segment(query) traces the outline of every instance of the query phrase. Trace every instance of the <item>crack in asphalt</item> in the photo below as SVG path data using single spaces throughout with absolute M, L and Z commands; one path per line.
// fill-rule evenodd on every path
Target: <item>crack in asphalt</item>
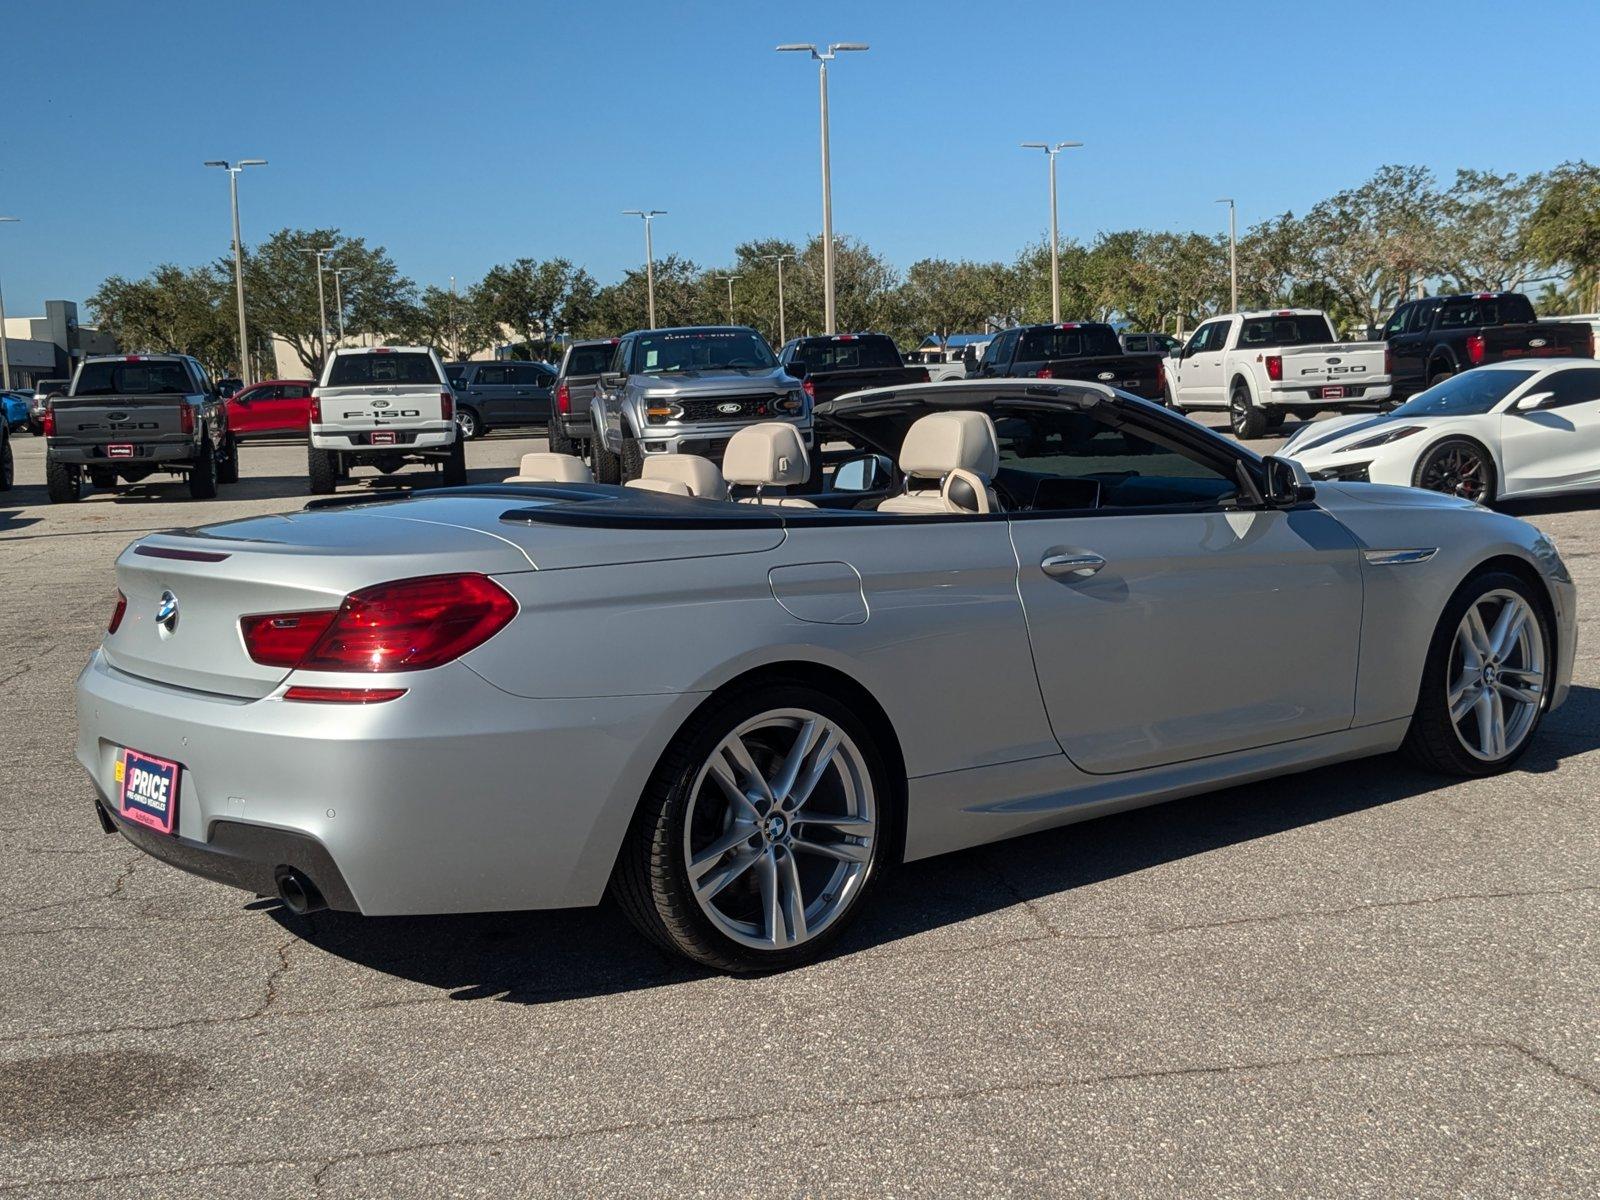
M 60 648 L 59 643 L 52 643 L 40 648 L 38 652 L 24 660 L 17 669 L 11 673 L 0 678 L 0 689 L 14 681 L 30 673 L 40 661 L 57 652 Z
M 839 1102 L 777 1106 L 756 1110 L 672 1119 L 623 1121 L 562 1131 L 534 1132 L 492 1137 L 441 1138 L 376 1149 L 304 1157 L 275 1156 L 216 1161 L 173 1168 L 0 1183 L 0 1193 L 25 1188 L 92 1184 L 152 1178 L 178 1178 L 208 1171 L 271 1165 L 308 1167 L 318 1164 L 311 1178 L 312 1189 L 320 1190 L 328 1173 L 338 1166 L 442 1149 L 552 1144 L 622 1134 L 713 1128 L 734 1124 L 759 1126 L 763 1122 L 832 1113 L 863 1112 L 881 1108 L 1023 1095 L 1130 1082 L 1161 1081 L 1359 1062 L 1469 1053 L 1504 1051 L 1540 1065 L 1592 1092 L 1600 1090 L 1588 1080 L 1571 1075 L 1518 1042 L 1501 1040 L 1447 1042 L 1403 1048 L 1361 1050 L 1284 1058 L 1110 1072 L 1053 1079 L 1038 1079 L 952 1089 L 928 1089 Z

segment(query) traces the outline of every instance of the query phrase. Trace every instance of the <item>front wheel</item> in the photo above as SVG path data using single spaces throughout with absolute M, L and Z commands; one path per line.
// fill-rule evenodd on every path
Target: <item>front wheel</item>
M 804 684 L 770 683 L 743 689 L 711 703 L 673 742 L 650 780 L 617 866 L 612 887 L 622 907 L 645 934 L 664 947 L 718 970 L 742 972 L 788 969 L 823 954 L 859 911 L 886 865 L 899 817 L 879 752 L 870 732 L 848 706 Z
M 1489 572 L 1466 581 L 1446 607 L 1431 642 L 1416 709 L 1405 742 L 1405 751 L 1424 768 L 1460 776 L 1484 776 L 1509 768 L 1529 745 L 1547 705 L 1554 661 L 1552 637 L 1542 598 L 1521 577 L 1505 572 Z
M 644 458 L 644 452 L 638 439 L 624 434 L 620 459 L 621 475 L 623 481 L 637 480 L 641 477 Z
M 609 450 L 597 434 L 592 443 L 593 449 L 592 473 L 597 483 L 616 484 L 622 482 L 622 461 L 620 457 Z
M 451 446 L 444 462 L 441 479 L 443 486 L 450 487 L 462 486 L 467 482 L 464 443 L 459 437 Z
M 1447 438 L 1427 450 L 1419 460 L 1413 474 L 1413 486 L 1462 497 L 1486 505 L 1492 504 L 1496 494 L 1495 470 L 1492 459 L 1483 446 L 1466 438 Z
M 1241 382 L 1235 385 L 1230 398 L 1230 422 L 1233 433 L 1241 440 L 1252 440 L 1260 437 L 1266 429 L 1266 415 L 1253 402 L 1247 385 Z

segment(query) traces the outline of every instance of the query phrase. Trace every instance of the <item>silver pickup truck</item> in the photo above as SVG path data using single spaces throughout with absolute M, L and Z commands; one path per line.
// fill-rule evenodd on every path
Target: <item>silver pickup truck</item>
M 813 476 L 820 480 L 820 461 L 815 449 L 810 402 L 799 379 L 785 371 L 760 333 L 746 327 L 729 326 L 639 330 L 620 338 L 610 370 L 601 375 L 591 403 L 594 475 L 598 482 L 614 482 L 639 478 L 647 454 L 692 453 L 720 461 L 729 439 L 741 429 L 758 422 L 785 421 L 796 424 L 811 455 Z
M 75 375 L 69 393 L 51 398 L 42 418 L 47 441 L 46 460 L 47 491 L 51 502 L 78 501 L 85 475 L 97 489 L 113 489 L 119 481 L 135 484 L 158 470 L 186 476 L 191 498 L 214 498 L 218 484 L 236 482 L 239 468 L 236 442 L 228 428 L 226 406 L 201 364 L 192 357 L 174 354 L 137 354 L 86 358 Z

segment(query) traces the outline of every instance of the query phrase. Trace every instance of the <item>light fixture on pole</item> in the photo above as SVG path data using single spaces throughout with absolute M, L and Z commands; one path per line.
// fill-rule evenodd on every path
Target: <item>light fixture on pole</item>
M 733 281 L 742 276 L 734 274 L 732 275 L 718 275 L 717 279 L 726 281 L 728 286 L 728 319 L 730 325 L 734 324 L 734 308 Z
M 0 386 L 7 390 L 11 389 L 11 374 L 8 348 L 6 343 L 5 330 L 5 315 L 3 297 L 3 290 L 0 290 Z M 5 216 L 0 216 L 0 223 L 19 223 L 21 218 Z
M 238 327 L 240 377 L 246 386 L 253 382 L 248 346 L 246 322 L 241 238 L 237 183 L 240 172 L 246 167 L 267 165 L 267 160 L 251 158 L 230 163 L 226 160 L 208 160 L 202 165 L 226 170 L 229 176 Z
M 779 340 L 780 346 L 786 343 L 786 327 L 783 264 L 785 260 L 793 260 L 796 255 L 785 253 L 761 256 L 761 261 L 772 261 L 776 262 L 777 278 L 778 322 Z
M 1215 203 L 1227 204 L 1229 215 L 1229 245 L 1231 312 L 1239 312 L 1239 305 L 1237 262 L 1236 211 L 1234 198 L 1220 198 Z
M 624 210 L 623 215 L 633 215 L 641 218 L 644 226 L 647 261 L 647 308 L 648 324 L 651 329 L 656 327 L 653 266 L 652 222 L 655 217 L 666 215 L 666 210 Z
M 828 99 L 828 64 L 840 52 L 863 52 L 870 48 L 865 43 L 832 43 L 822 52 L 813 44 L 786 44 L 775 47 L 778 52 L 807 52 L 819 65 L 820 126 L 821 152 L 824 290 L 824 333 L 831 334 L 836 332 L 834 249 L 832 225 L 829 104 Z
M 325 290 L 323 276 L 325 256 L 331 252 L 333 247 L 320 248 L 302 247 L 302 252 L 315 255 L 319 309 L 320 337 L 320 348 L 325 359 L 327 350 L 328 335 L 325 304 Z
M 342 275 L 351 272 L 355 269 L 348 267 L 330 268 L 329 273 L 333 274 L 335 281 L 337 321 L 340 347 L 345 343 L 345 328 L 344 311 L 342 299 Z
M 1059 323 L 1061 319 L 1059 263 L 1059 237 L 1056 157 L 1065 148 L 1080 148 L 1084 143 L 1074 141 L 1061 141 L 1053 144 L 1041 142 L 1021 142 L 1022 148 L 1040 149 L 1046 153 L 1048 160 L 1050 216 L 1051 292 L 1051 321 Z

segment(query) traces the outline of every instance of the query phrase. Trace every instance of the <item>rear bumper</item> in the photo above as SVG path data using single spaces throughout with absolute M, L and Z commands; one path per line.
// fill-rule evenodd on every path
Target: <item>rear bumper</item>
M 324 450 L 367 452 L 381 454 L 406 453 L 414 451 L 447 449 L 457 439 L 456 427 L 453 422 L 435 422 L 419 427 L 324 431 L 312 426 L 309 431 L 310 443 L 313 448 Z M 375 433 L 394 434 L 394 444 L 374 445 L 372 439 Z
M 194 443 L 186 441 L 174 443 L 116 443 L 85 445 L 61 445 L 53 441 L 46 446 L 49 459 L 72 465 L 119 468 L 154 464 L 189 465 L 198 452 Z M 111 457 L 107 451 L 108 444 L 133 445 L 132 457 Z
M 1257 401 L 1260 407 L 1291 412 L 1298 410 L 1313 412 L 1369 410 L 1391 399 L 1393 390 L 1390 380 L 1384 380 L 1357 385 L 1346 385 L 1342 396 L 1324 397 L 1324 386 L 1297 387 L 1274 385 Z
M 408 686 L 407 695 L 386 704 L 352 706 L 233 699 L 147 682 L 116 671 L 98 650 L 77 680 L 78 759 L 101 799 L 119 796 L 114 774 L 118 752 L 129 747 L 181 764 L 174 837 L 144 830 L 122 831 L 134 844 L 165 863 L 254 892 L 276 893 L 273 876 L 279 866 L 297 867 L 333 905 L 374 916 L 581 906 L 599 902 L 633 811 L 662 749 L 702 696 L 674 695 L 544 700 L 515 697 L 489 684 L 461 661 L 430 671 L 365 679 L 363 683 Z M 332 676 L 310 675 L 305 682 L 330 683 Z

